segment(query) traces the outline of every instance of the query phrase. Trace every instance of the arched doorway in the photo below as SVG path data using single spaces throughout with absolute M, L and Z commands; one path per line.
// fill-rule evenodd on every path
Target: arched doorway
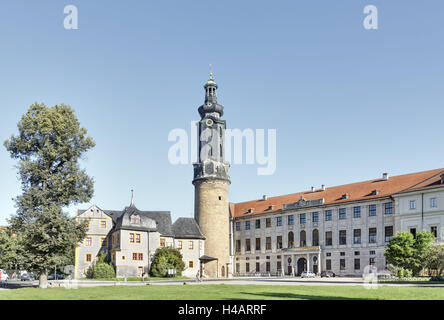
M 224 277 L 225 277 L 225 268 L 223 265 L 221 268 L 221 276 Z
M 300 276 L 303 271 L 306 271 L 307 266 L 307 262 L 305 258 L 299 258 L 299 259 L 297 263 L 297 275 Z

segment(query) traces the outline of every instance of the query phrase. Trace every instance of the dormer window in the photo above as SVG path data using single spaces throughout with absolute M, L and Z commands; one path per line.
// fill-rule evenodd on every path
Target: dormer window
M 140 217 L 138 216 L 133 215 L 132 217 L 131 215 L 131 224 L 140 224 Z

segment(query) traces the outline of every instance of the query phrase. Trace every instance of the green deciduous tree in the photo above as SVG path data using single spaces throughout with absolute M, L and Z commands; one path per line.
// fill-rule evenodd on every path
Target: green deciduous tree
M 176 275 L 181 275 L 181 274 L 185 267 L 185 265 L 182 259 L 182 255 L 178 249 L 167 247 L 162 248 L 158 248 L 155 253 L 153 259 L 151 267 L 151 275 L 157 277 L 164 277 L 168 275 L 168 269 L 176 269 Z
M 416 234 L 416 239 L 410 232 L 399 232 L 396 236 L 391 239 L 385 250 L 385 256 L 388 263 L 396 267 L 399 267 L 411 271 L 414 276 L 418 275 L 426 265 L 426 255 L 428 250 L 435 237 L 429 232 L 420 232 Z
M 82 128 L 72 108 L 66 105 L 57 105 L 51 108 L 35 102 L 22 117 L 18 125 L 18 134 L 5 141 L 4 145 L 14 159 L 18 159 L 18 170 L 21 181 L 22 193 L 15 200 L 18 212 L 10 219 L 11 227 L 17 234 L 23 246 L 26 267 L 31 270 L 40 274 L 40 287 L 47 287 L 47 270 L 52 268 L 56 265 L 62 265 L 69 262 L 70 251 L 77 241 L 82 241 L 87 226 L 78 224 L 75 220 L 62 211 L 62 207 L 89 201 L 93 194 L 93 181 L 79 165 L 79 160 L 83 154 L 95 145 L 93 139 L 87 135 L 86 129 Z
M 426 260 L 426 266 L 429 270 L 429 273 L 433 273 L 432 272 L 436 275 L 440 275 L 443 273 L 444 269 L 444 245 L 440 243 L 433 243 L 430 247 L 427 253 Z
M 15 236 L 8 230 L 0 230 L 0 269 L 11 270 L 16 268 L 20 268 L 23 264 L 23 260 L 22 256 L 23 254 L 22 249 L 18 240 L 16 236 Z

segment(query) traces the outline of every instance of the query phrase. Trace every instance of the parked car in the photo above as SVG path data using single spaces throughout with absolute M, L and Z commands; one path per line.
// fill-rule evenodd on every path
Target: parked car
M 0 281 L 7 281 L 9 278 L 8 274 L 3 270 L 0 270 Z
M 301 273 L 301 278 L 314 278 L 315 276 L 315 274 L 311 272 L 310 272 L 305 271 Z
M 334 272 L 330 271 L 322 271 L 321 273 L 321 277 L 334 277 L 336 276 Z
M 52 274 L 48 275 L 48 280 L 61 280 L 65 278 L 62 275 L 58 274 Z
M 34 277 L 32 273 L 24 273 L 23 275 L 22 273 L 21 280 L 22 281 L 33 281 L 34 279 Z

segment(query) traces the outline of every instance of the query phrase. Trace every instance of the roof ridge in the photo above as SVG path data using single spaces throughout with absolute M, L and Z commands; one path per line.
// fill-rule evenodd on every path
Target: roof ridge
M 427 181 L 428 180 L 430 180 L 434 178 L 439 175 L 441 175 L 444 171 L 444 169 L 441 169 L 442 170 L 436 174 L 434 174 L 434 175 L 427 178 L 419 182 L 400 191 L 401 192 L 409 190 Z M 440 170 L 440 169 L 436 169 L 436 170 Z

